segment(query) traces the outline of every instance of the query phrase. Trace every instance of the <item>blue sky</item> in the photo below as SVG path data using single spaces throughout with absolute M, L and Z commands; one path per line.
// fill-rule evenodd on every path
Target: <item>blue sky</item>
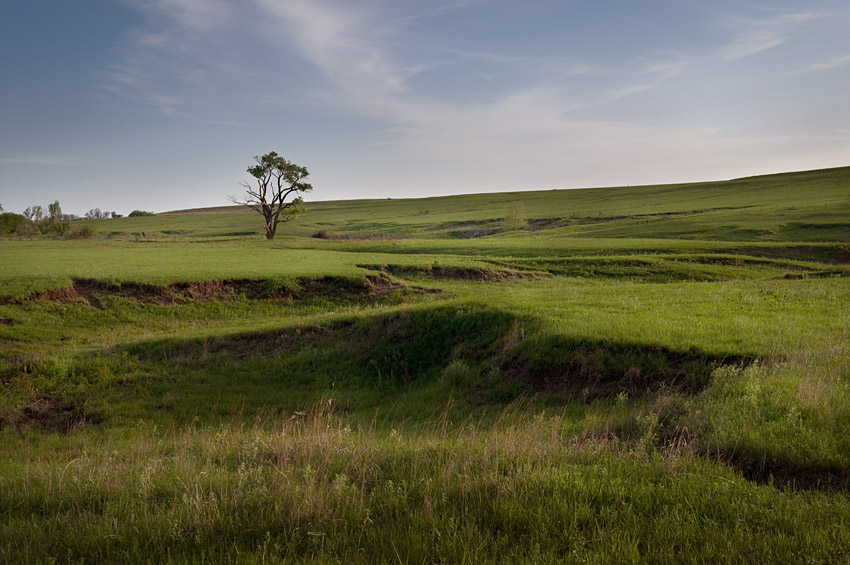
M 310 170 L 314 200 L 424 196 L 475 192 L 624 185 L 724 179 L 754 174 L 850 165 L 850 3 L 845 0 L 770 1 L 724 0 L 429 0 L 1 0 L 0 27 L 0 204 L 13 211 L 59 199 L 64 211 L 81 214 L 94 206 L 126 213 L 135 208 L 155 211 L 227 204 L 227 195 L 238 195 L 254 155 L 274 150 Z

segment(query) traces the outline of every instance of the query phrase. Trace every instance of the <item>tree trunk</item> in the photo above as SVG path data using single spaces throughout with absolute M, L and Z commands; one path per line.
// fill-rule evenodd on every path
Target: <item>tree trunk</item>
M 277 224 L 273 215 L 273 214 L 269 208 L 268 210 L 264 210 L 263 215 L 265 219 L 265 228 L 266 232 L 265 236 L 267 240 L 273 239 L 275 235 Z

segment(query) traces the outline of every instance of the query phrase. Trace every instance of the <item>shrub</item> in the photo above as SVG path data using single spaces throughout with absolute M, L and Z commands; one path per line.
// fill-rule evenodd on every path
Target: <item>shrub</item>
M 525 216 L 524 204 L 520 201 L 513 203 L 505 218 L 504 225 L 505 231 L 515 231 L 527 229 L 527 223 Z
M 467 388 L 473 385 L 478 379 L 478 372 L 463 361 L 459 360 L 454 360 L 441 371 L 440 379 L 443 384 L 456 388 Z
M 95 236 L 97 232 L 90 226 L 75 226 L 68 230 L 65 234 L 66 237 L 74 239 L 89 238 Z
M 47 234 L 51 233 L 58 237 L 62 237 L 68 235 L 71 230 L 71 226 L 69 222 L 52 219 L 40 224 L 40 229 L 43 233 Z
M 23 215 L 12 213 L 2 213 L 0 216 L 0 235 L 5 235 L 15 233 L 19 233 L 25 231 L 21 229 L 27 224 L 31 222 Z

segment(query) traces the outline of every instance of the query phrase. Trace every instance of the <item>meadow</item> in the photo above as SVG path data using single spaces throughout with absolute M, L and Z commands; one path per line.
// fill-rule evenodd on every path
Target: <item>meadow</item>
M 554 563 L 573 562 L 848 563 L 850 553 L 850 167 L 695 184 L 467 195 L 435 198 L 307 203 L 308 213 L 265 241 L 257 214 L 235 207 L 175 211 L 147 217 L 81 221 L 97 233 L 91 239 L 8 239 L 0 245 L 0 562 L 19 563 Z

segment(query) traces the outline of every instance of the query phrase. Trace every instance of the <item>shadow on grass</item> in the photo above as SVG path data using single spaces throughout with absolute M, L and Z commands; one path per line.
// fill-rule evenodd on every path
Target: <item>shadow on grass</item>
M 478 404 L 482 402 L 509 402 L 524 394 L 560 393 L 568 400 L 586 400 L 616 396 L 623 391 L 635 397 L 664 388 L 695 394 L 709 383 L 713 369 L 721 365 L 747 366 L 755 358 L 736 355 L 712 355 L 694 348 L 688 351 L 676 351 L 659 346 L 633 343 L 616 343 L 544 334 L 539 320 L 480 305 L 440 305 L 366 317 L 352 317 L 321 325 L 296 327 L 207 338 L 179 339 L 175 338 L 134 344 L 120 350 L 154 366 L 189 368 L 213 373 L 236 372 L 246 379 L 278 385 L 335 385 L 394 391 L 443 378 L 449 366 L 465 365 L 464 393 Z
M 504 378 L 525 383 L 537 392 L 561 391 L 580 394 L 583 399 L 609 397 L 625 392 L 631 396 L 640 396 L 663 389 L 670 389 L 692 394 L 698 392 L 710 383 L 712 371 L 722 365 L 746 366 L 755 361 L 754 357 L 735 355 L 712 355 L 693 347 L 686 352 L 653 345 L 590 340 L 563 336 L 547 336 L 543 335 L 525 340 L 506 356 L 502 363 Z
M 379 401 L 434 386 L 471 406 L 499 405 L 542 393 L 560 403 L 610 398 L 624 392 L 634 398 L 666 388 L 688 394 L 697 392 L 709 383 L 712 371 L 721 364 L 748 364 L 752 359 L 739 356 L 710 355 L 698 350 L 676 351 L 653 345 L 605 342 L 546 334 L 540 320 L 477 304 L 440 304 L 403 309 L 390 313 L 353 316 L 320 324 L 200 338 L 168 338 L 117 346 L 99 355 L 82 355 L 62 363 L 50 359 L 2 377 L 21 391 L 20 402 L 10 408 L 19 415 L 32 398 L 25 392 L 35 386 L 58 406 L 66 400 L 96 407 L 105 402 L 115 414 L 157 414 L 162 406 L 202 414 L 216 407 L 227 413 L 245 410 L 245 416 L 263 407 L 288 406 L 298 399 L 335 392 L 352 398 L 367 395 Z M 60 430 L 68 411 L 54 410 Z M 26 419 L 39 427 L 50 428 L 40 416 Z
M 804 490 L 812 490 L 832 492 L 850 492 L 850 473 L 847 469 L 808 464 L 787 460 L 773 456 L 736 452 L 731 453 L 716 452 L 707 454 L 709 458 L 737 469 L 747 480 L 760 484 L 770 485 L 780 489 L 787 488 L 793 491 Z
M 435 266 L 409 266 L 392 264 L 378 265 L 359 264 L 358 267 L 383 273 L 387 273 L 402 278 L 422 278 L 436 280 L 455 280 L 489 282 L 498 282 L 519 279 L 528 279 L 535 278 L 535 274 L 518 271 L 507 271 L 503 269 L 496 270 L 478 267 Z
M 407 288 L 380 274 L 357 278 L 353 277 L 327 276 L 313 278 L 300 277 L 289 281 L 276 281 L 268 279 L 228 279 L 159 285 L 131 282 L 119 283 L 83 278 L 74 279 L 71 286 L 32 294 L 23 298 L 0 297 L 0 304 L 23 303 L 34 301 L 50 301 L 83 300 L 86 304 L 99 308 L 105 308 L 105 302 L 112 297 L 134 299 L 140 302 L 169 306 L 195 301 L 205 302 L 225 300 L 241 297 L 257 300 L 276 300 L 318 298 L 342 299 L 346 300 L 379 297 L 396 291 L 423 292 L 434 292 L 426 289 Z

